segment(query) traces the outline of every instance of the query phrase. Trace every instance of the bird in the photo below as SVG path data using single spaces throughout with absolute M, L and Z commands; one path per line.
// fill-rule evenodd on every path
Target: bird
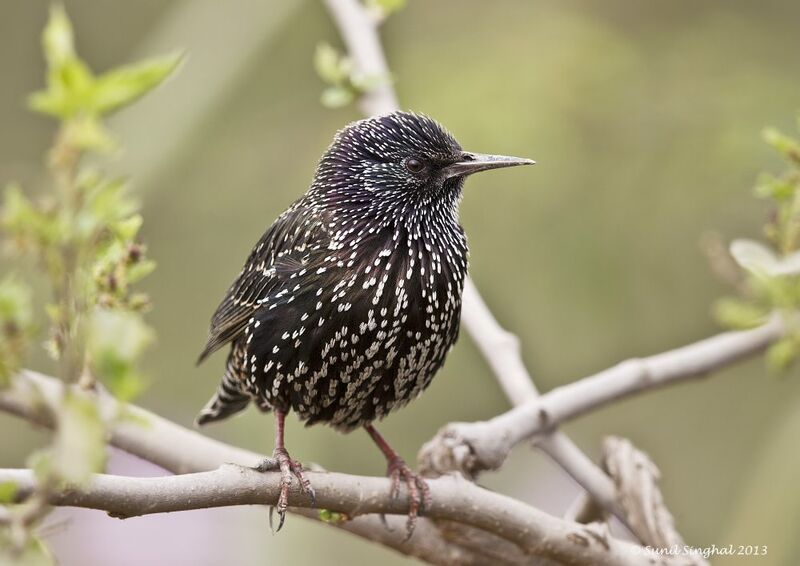
M 532 159 L 465 152 L 450 132 L 433 119 L 418 113 L 398 111 L 350 123 L 338 132 L 319 161 L 310 188 L 269 226 L 252 251 L 213 315 L 206 344 L 197 364 L 228 343 L 230 349 L 219 388 L 195 420 L 201 426 L 244 410 L 251 402 L 263 412 L 272 412 L 276 421 L 273 460 L 257 468 L 263 471 L 277 464 L 281 474 L 281 490 L 276 506 L 282 527 L 293 476 L 313 502 L 316 496 L 301 464 L 288 455 L 283 427 L 288 413 L 293 412 L 308 426 L 322 422 L 344 433 L 363 427 L 386 458 L 393 497 L 405 483 L 409 496 L 408 537 L 412 534 L 417 516 L 431 503 L 428 486 L 378 432 L 373 424 L 418 396 L 428 386 L 458 338 L 464 285 L 468 267 L 468 245 L 458 212 L 466 177 L 479 171 L 533 164 Z

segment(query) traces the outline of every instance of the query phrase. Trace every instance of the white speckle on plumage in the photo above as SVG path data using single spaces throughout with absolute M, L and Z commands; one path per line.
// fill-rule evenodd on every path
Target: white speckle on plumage
M 428 385 L 456 338 L 461 305 L 460 296 L 466 270 L 466 240 L 458 223 L 457 205 L 461 195 L 461 180 L 431 193 L 401 165 L 408 151 L 441 159 L 461 155 L 461 149 L 448 133 L 428 119 L 401 113 L 355 123 L 339 133 L 320 163 L 311 189 L 276 221 L 276 238 L 269 240 L 269 233 L 258 243 L 239 280 L 245 283 L 232 289 L 234 305 L 256 309 L 241 337 L 234 340 L 234 351 L 241 350 L 239 357 L 231 355 L 228 373 L 241 376 L 240 388 L 263 408 L 282 406 L 294 409 L 303 421 L 326 421 L 344 431 L 380 417 L 408 402 Z M 248 360 L 248 367 L 237 366 L 237 359 Z

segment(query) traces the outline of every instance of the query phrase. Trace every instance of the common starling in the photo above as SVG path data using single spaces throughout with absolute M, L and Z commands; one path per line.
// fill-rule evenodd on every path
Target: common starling
M 411 470 L 371 424 L 419 395 L 428 385 L 458 337 L 462 291 L 467 271 L 467 241 L 457 215 L 465 176 L 479 171 L 534 163 L 527 159 L 464 152 L 453 136 L 431 118 L 411 113 L 396 112 L 351 123 L 337 134 L 320 161 L 309 190 L 272 223 L 251 252 L 243 268 L 213 316 L 208 341 L 197 363 L 228 342 L 232 345 L 219 389 L 196 419 L 199 425 L 228 417 L 254 402 L 259 409 L 276 414 L 275 457 L 282 473 L 282 488 L 277 507 L 282 525 L 293 474 L 313 499 L 313 490 L 299 463 L 290 458 L 284 444 L 284 419 L 291 409 L 308 425 L 323 422 L 344 433 L 363 426 L 386 457 L 395 496 L 402 481 L 408 486 L 410 502 L 409 536 L 418 513 L 429 499 L 427 484 Z

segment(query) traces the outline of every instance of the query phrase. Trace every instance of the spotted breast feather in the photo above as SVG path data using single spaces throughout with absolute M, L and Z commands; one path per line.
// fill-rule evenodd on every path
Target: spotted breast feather
M 256 247 L 240 277 L 215 315 L 207 353 L 231 339 L 234 343 L 227 373 L 232 376 L 228 389 L 254 400 L 261 409 L 293 409 L 306 423 L 325 422 L 345 431 L 372 421 L 413 399 L 429 384 L 458 335 L 463 268 L 453 269 L 445 254 L 414 240 L 398 225 L 348 240 L 350 244 L 342 247 L 335 220 L 322 221 L 319 210 L 307 217 L 290 210 Z M 276 240 L 282 251 L 276 252 Z

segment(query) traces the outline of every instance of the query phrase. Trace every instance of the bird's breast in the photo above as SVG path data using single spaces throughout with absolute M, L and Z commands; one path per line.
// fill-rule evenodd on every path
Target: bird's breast
M 376 233 L 353 245 L 342 247 L 334 243 L 321 264 L 313 270 L 315 285 L 298 285 L 298 291 L 280 297 L 285 302 L 263 312 L 266 317 L 252 336 L 249 358 L 253 363 L 255 394 L 266 396 L 271 402 L 290 406 L 307 422 L 326 421 L 340 428 L 347 429 L 381 417 L 414 397 L 427 386 L 457 338 L 461 306 L 461 293 L 466 272 L 466 245 L 443 247 L 434 239 L 402 238 L 392 234 Z M 291 326 L 294 330 L 278 336 L 269 333 L 275 326 Z

